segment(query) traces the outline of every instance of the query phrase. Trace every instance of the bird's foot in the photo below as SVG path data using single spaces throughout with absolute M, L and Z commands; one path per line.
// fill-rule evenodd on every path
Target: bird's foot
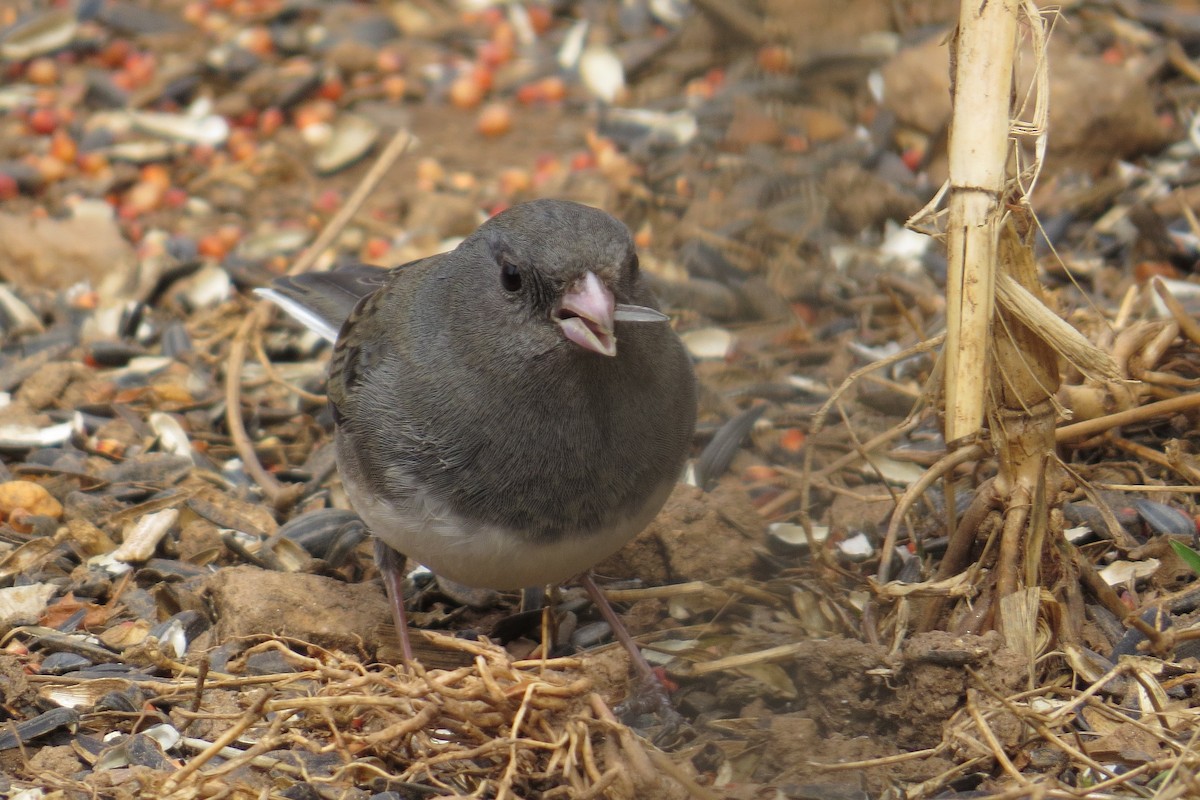
M 676 710 L 662 681 L 655 675 L 637 679 L 631 687 L 630 695 L 613 709 L 616 716 L 628 725 L 642 729 L 659 728 L 651 737 L 655 745 L 670 746 L 679 742 L 691 727 L 687 719 Z

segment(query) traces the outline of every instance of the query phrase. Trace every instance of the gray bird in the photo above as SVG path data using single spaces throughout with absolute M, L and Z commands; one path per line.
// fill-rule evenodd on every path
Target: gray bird
M 443 577 L 473 587 L 516 589 L 554 584 L 579 576 L 646 678 L 648 667 L 586 571 L 641 531 L 659 511 L 680 475 L 692 438 L 696 413 L 695 380 L 687 354 L 640 277 L 635 245 L 626 226 L 602 211 L 569 201 L 539 200 L 512 207 L 489 220 L 453 250 L 388 270 L 363 265 L 281 279 L 261 292 L 335 343 L 328 382 L 340 474 L 354 508 L 380 542 L 381 563 L 406 659 L 412 659 L 399 584 L 404 554 Z

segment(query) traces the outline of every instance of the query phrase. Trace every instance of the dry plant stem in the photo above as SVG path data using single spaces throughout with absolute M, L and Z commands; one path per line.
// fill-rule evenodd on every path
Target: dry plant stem
M 1042 485 L 1052 473 L 1048 468 L 1053 462 L 1053 411 L 1049 403 L 1042 403 L 1035 413 L 1022 413 L 1015 410 L 996 413 L 1003 416 L 1003 422 L 992 427 L 1001 436 L 996 445 L 1001 467 L 996 486 L 997 494 L 1005 499 L 1006 514 L 998 562 L 998 588 L 1001 598 L 1016 591 L 1022 578 L 1019 572 L 1023 553 L 1031 568 L 1025 572 L 1026 585 L 1037 585 L 1036 564 L 1041 560 L 1043 536 L 1036 549 L 1026 547 L 1034 538 L 1026 528 L 1027 521 L 1039 526 L 1045 519 L 1045 513 L 1030 514 L 1034 501 L 1039 495 L 1044 498 L 1046 489 Z
M 1200 83 L 1200 66 L 1190 59 L 1182 45 L 1176 39 L 1169 39 L 1165 44 L 1165 53 L 1169 62 L 1183 75 L 1196 83 Z
M 949 156 L 950 194 L 946 237 L 948 254 L 946 369 L 946 442 L 956 443 L 977 434 L 983 424 L 993 309 L 998 227 L 1002 212 L 1001 199 L 1007 175 L 1008 147 L 1012 101 L 1014 59 L 1019 0 L 995 0 L 983 4 L 975 0 L 962 0 L 956 37 L 952 45 L 953 92 L 954 104 L 950 132 Z
M 875 371 L 891 366 L 915 355 L 935 350 L 946 341 L 945 334 L 939 334 L 884 358 L 880 359 L 851 372 L 837 387 L 830 396 L 814 414 L 814 424 L 810 433 L 810 438 L 823 430 L 827 416 L 834 406 L 848 389 L 863 376 Z M 892 438 L 910 429 L 907 423 L 880 435 Z M 823 470 L 821 474 L 828 474 L 842 467 L 831 465 Z M 872 443 L 882 437 L 875 437 L 868 443 Z
M 790 659 L 798 653 L 811 649 L 811 643 L 806 641 L 798 641 L 747 654 L 740 654 L 697 664 L 692 669 L 693 675 L 702 675 L 722 671 L 737 669 L 762 663 L 768 663 Z
M 972 549 L 979 531 L 985 520 L 991 512 L 999 507 L 999 499 L 995 490 L 994 481 L 990 479 L 979 486 L 971 504 L 960 519 L 954 536 L 949 542 L 948 547 L 939 564 L 933 580 L 944 580 L 964 570 L 969 562 Z M 945 606 L 945 598 L 933 598 L 925 607 L 917 627 L 918 631 L 927 631 L 934 628 Z
M 885 757 L 855 761 L 829 763 L 808 761 L 808 765 L 829 772 L 856 771 L 877 766 L 884 766 L 937 756 L 947 748 L 944 744 L 934 748 L 907 752 Z
M 1113 445 L 1137 457 L 1175 473 L 1182 478 L 1194 485 L 1200 485 L 1200 471 L 1191 465 L 1139 443 L 1114 435 L 1108 439 Z
M 949 783 L 962 775 L 967 774 L 990 761 L 990 756 L 979 756 L 955 765 L 936 776 L 907 789 L 904 796 L 907 800 L 918 800 L 922 798 L 932 797 L 943 790 Z
M 1167 287 L 1160 277 L 1154 277 L 1151 282 L 1154 289 L 1179 326 L 1181 332 L 1194 344 L 1200 344 L 1200 325 L 1174 296 Z
M 597 694 L 591 694 L 589 698 L 591 708 L 597 719 L 608 728 L 616 730 L 622 749 L 627 757 L 633 770 L 641 776 L 644 781 L 651 782 L 656 774 L 643 747 L 640 742 L 626 726 L 620 724 L 611 710 Z
M 967 705 L 967 710 L 975 724 L 977 729 L 983 736 L 987 743 L 992 755 L 1009 777 L 1020 785 L 1028 786 L 1028 780 L 1020 773 L 1004 751 L 1003 747 L 987 723 L 979 709 L 976 700 L 977 690 L 968 690 Z
M 1004 706 L 1015 717 L 1031 727 L 1049 744 L 1062 752 L 1070 758 L 1086 765 L 1101 774 L 1111 777 L 1113 773 L 1083 752 L 1063 742 L 1044 722 L 1042 716 L 1017 706 L 1009 699 L 997 694 L 969 665 L 966 669 L 982 690 Z M 1033 692 L 1026 695 L 1032 696 Z
M 261 326 L 267 318 L 268 310 L 264 304 L 258 304 L 246 315 L 231 344 L 226 373 L 225 397 L 227 426 L 233 443 L 251 478 L 258 484 L 274 507 L 283 508 L 298 499 L 298 490 L 303 490 L 301 485 L 286 488 L 267 472 L 258 459 L 253 444 L 247 435 L 241 411 L 241 377 L 248 341 L 252 331 Z
M 264 348 L 261 330 L 257 330 L 251 344 L 256 358 L 270 381 L 278 385 L 307 402 L 317 405 L 324 405 L 327 401 L 327 397 L 307 391 L 282 378 L 271 362 Z
M 900 525 L 915 504 L 936 481 L 952 472 L 959 465 L 981 457 L 984 453 L 983 448 L 978 445 L 963 447 L 945 456 L 922 474 L 920 478 L 908 487 L 897 503 L 891 517 L 882 547 L 880 564 L 878 568 L 876 578 L 881 583 L 886 581 Z
M 1106 416 L 1060 427 L 1055 431 L 1055 441 L 1060 444 L 1087 438 L 1114 428 L 1200 408 L 1200 392 L 1160 401 Z
M 696 800 L 720 800 L 720 797 L 695 781 L 692 777 L 685 772 L 663 752 L 655 748 L 651 748 L 645 751 L 654 765 L 658 767 L 661 772 L 671 777 L 677 783 L 685 788 L 690 796 Z
M 303 490 L 301 484 L 286 489 L 265 470 L 257 456 L 246 432 L 240 406 L 241 376 L 250 334 L 266 323 L 271 305 L 269 301 L 261 300 L 251 311 L 240 326 L 231 346 L 227 367 L 225 393 L 227 424 L 234 445 L 248 472 L 276 508 L 284 508 L 294 502 Z M 412 143 L 413 137 L 405 129 L 397 132 L 342 208 L 325 227 L 317 239 L 293 265 L 288 274 L 296 274 L 309 270 L 320 254 L 330 245 L 397 160 Z
M 314 242 L 292 266 L 288 271 L 288 275 L 296 275 L 307 271 L 312 268 L 320 254 L 331 245 L 399 158 L 413 143 L 414 137 L 406 130 L 402 129 L 397 131 L 366 174 L 342 207 L 328 223 Z
M 274 693 L 274 688 L 268 688 L 260 692 L 240 719 L 213 742 L 209 748 L 192 759 L 166 781 L 163 786 L 163 793 L 168 794 L 180 785 L 205 764 L 220 753 L 222 749 L 231 744 L 262 717 L 265 706 Z

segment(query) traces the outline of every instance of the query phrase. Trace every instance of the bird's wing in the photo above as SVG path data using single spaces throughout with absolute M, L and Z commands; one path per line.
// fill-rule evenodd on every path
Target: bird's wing
M 268 287 L 256 290 L 257 294 L 274 302 L 299 322 L 331 342 L 335 342 L 342 326 L 360 300 L 383 286 L 386 281 L 389 270 L 371 265 L 354 264 L 328 272 L 319 272 L 279 278 Z

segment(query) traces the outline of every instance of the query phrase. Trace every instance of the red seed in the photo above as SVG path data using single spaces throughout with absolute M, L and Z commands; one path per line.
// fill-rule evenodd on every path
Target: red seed
M 133 87 L 140 87 L 148 85 L 154 78 L 157 67 L 157 58 L 151 53 L 131 52 L 125 61 L 123 71 L 128 77 Z
M 540 99 L 540 88 L 537 82 L 534 83 L 524 84 L 517 89 L 516 96 L 517 101 L 523 105 L 532 105 Z
M 341 100 L 345 93 L 346 88 L 344 83 L 339 77 L 330 77 L 318 89 L 317 96 L 324 99 L 334 102 Z
M 539 35 L 545 33 L 549 28 L 552 22 L 552 14 L 550 10 L 544 6 L 540 5 L 531 5 L 526 8 L 527 14 L 534 32 Z
M 163 189 L 169 187 L 171 183 L 171 174 L 165 165 L 156 163 L 145 165 L 141 170 L 141 179 L 146 182 L 156 185 Z
M 58 126 L 60 121 L 59 116 L 55 110 L 51 108 L 37 108 L 30 112 L 28 119 L 28 125 L 31 131 L 38 134 L 44 135 L 52 133 Z
M 258 123 L 258 129 L 260 134 L 265 137 L 271 136 L 283 126 L 285 119 L 283 112 L 279 107 L 271 107 L 263 110 L 259 116 Z
M 579 152 L 572 156 L 570 162 L 570 169 L 576 172 L 589 169 L 594 168 L 596 164 L 596 159 L 591 153 L 585 152 Z
M 377 262 L 382 260 L 387 254 L 391 248 L 390 242 L 384 237 L 371 237 L 365 244 L 363 251 L 364 260 L 371 262 Z
M 176 209 L 183 207 L 188 200 L 188 196 L 185 190 L 179 187 L 169 187 L 163 195 L 163 204 L 166 208 Z
M 342 196 L 336 189 L 324 189 L 318 194 L 314 203 L 314 208 L 321 213 L 330 214 L 335 212 L 342 205 Z
M 0 173 L 0 201 L 9 200 L 16 197 L 19 193 L 19 186 L 15 178 L 6 173 Z

